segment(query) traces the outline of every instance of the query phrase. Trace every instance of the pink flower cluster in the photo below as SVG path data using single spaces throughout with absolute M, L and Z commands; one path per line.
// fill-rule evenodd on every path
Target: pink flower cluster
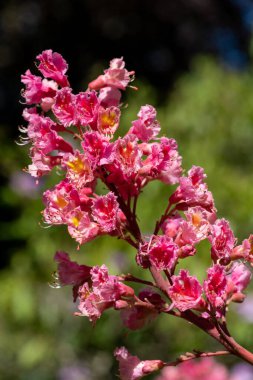
M 181 364 L 177 367 L 166 367 L 162 370 L 160 375 L 155 380 L 231 380 L 231 379 L 225 366 L 216 362 L 211 358 L 205 358 L 198 361 L 187 361 Z
M 60 173 L 60 182 L 43 193 L 44 206 L 43 217 L 46 224 L 66 225 L 69 234 L 80 246 L 104 233 L 125 240 L 137 250 L 136 261 L 139 266 L 150 271 L 154 281 L 146 281 L 130 275 L 112 276 L 105 265 L 90 267 L 72 262 L 66 253 L 59 251 L 56 255 L 60 285 L 73 285 L 74 300 L 78 300 L 78 315 L 87 316 L 94 324 L 107 308 L 119 309 L 124 325 L 133 330 L 140 328 L 163 312 L 183 318 L 204 329 L 232 351 L 224 320 L 230 301 L 241 302 L 245 299 L 244 291 L 251 279 L 251 273 L 247 266 L 253 263 L 253 235 L 238 245 L 228 221 L 217 217 L 213 197 L 205 182 L 206 176 L 202 167 L 193 166 L 184 176 L 176 141 L 166 137 L 158 137 L 160 126 L 155 108 L 150 105 L 142 106 L 124 137 L 115 138 L 114 134 L 119 129 L 122 107 L 121 94 L 131 82 L 134 72 L 126 70 L 123 58 L 114 58 L 105 72 L 89 84 L 86 91 L 74 95 L 65 72 L 69 67 L 60 54 L 47 50 L 36 56 L 39 62 L 37 68 L 44 77 L 33 75 L 28 69 L 22 77 L 22 82 L 25 86 L 22 95 L 28 107 L 24 109 L 23 116 L 28 125 L 19 129 L 28 135 L 22 141 L 32 143 L 30 154 L 32 161 L 27 170 L 35 179 L 48 174 L 56 167 Z M 137 204 L 140 193 L 149 182 L 156 180 L 168 185 L 177 185 L 176 191 L 169 197 L 167 207 L 160 219 L 156 221 L 153 232 L 147 236 L 143 235 L 138 224 Z M 137 379 L 165 365 L 160 361 L 141 362 L 123 349 L 118 349 L 115 354 L 121 364 L 120 374 L 123 380 Z M 186 269 L 176 270 L 180 262 L 182 267 L 185 258 L 196 255 L 198 244 L 206 239 L 210 246 L 210 266 L 202 283 Z M 127 280 L 145 285 L 137 295 L 132 288 L 126 285 Z M 106 195 L 99 194 L 97 185 L 100 181 L 109 189 Z M 221 340 L 219 328 L 224 330 Z
M 251 380 L 253 377 L 253 371 L 252 367 L 248 364 L 240 363 L 242 364 L 237 364 L 228 372 L 227 368 L 223 365 L 214 360 L 210 357 L 206 357 L 197 361 L 187 361 L 183 363 L 176 367 L 166 367 L 162 369 L 161 374 L 156 377 L 155 380 Z
M 177 151 L 176 141 L 164 137 L 160 139 L 156 138 L 160 128 L 154 107 L 147 105 L 142 107 L 128 134 L 113 141 L 114 132 L 119 128 L 121 110 L 120 105 L 121 90 L 125 90 L 133 74 L 125 69 L 125 64 L 122 58 L 112 60 L 106 73 L 90 83 L 88 90 L 75 95 L 69 85 L 66 73 L 68 66 L 64 59 L 57 53 L 48 50 L 37 56 L 39 70 L 45 78 L 33 75 L 29 70 L 21 77 L 25 87 L 22 93 L 27 105 L 33 106 L 24 110 L 23 115 L 29 126 L 20 129 L 28 135 L 22 141 L 33 143 L 30 152 L 32 164 L 28 166 L 28 173 L 37 178 L 50 173 L 55 166 L 61 169 L 65 178 L 51 190 L 47 190 L 44 195 L 45 210 L 43 214 L 45 222 L 49 224 L 66 224 L 70 234 L 80 245 L 103 233 L 111 233 L 120 237 L 127 231 L 127 222 L 125 213 L 119 206 L 119 201 L 124 201 L 132 197 L 138 197 L 142 189 L 149 181 L 157 179 L 169 184 L 178 183 L 181 173 L 181 158 Z M 96 195 L 96 187 L 98 180 L 104 182 L 111 191 L 105 196 Z M 79 139 L 80 147 L 75 146 Z

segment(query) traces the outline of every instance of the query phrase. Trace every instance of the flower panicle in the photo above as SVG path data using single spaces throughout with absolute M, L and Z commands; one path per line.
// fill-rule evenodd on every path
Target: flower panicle
M 245 295 L 244 291 L 251 280 L 251 272 L 248 267 L 253 264 L 253 235 L 238 245 L 228 220 L 217 218 L 213 196 L 206 183 L 206 175 L 202 167 L 194 166 L 185 175 L 182 168 L 182 158 L 178 152 L 177 142 L 173 138 L 159 137 L 161 128 L 155 107 L 148 104 L 142 106 L 126 134 L 115 138 L 115 132 L 120 129 L 121 114 L 127 110 L 122 100 L 122 94 L 132 83 L 135 73 L 126 69 L 123 57 L 112 59 L 107 70 L 88 84 L 88 89 L 77 94 L 72 90 L 67 74 L 68 64 L 60 54 L 48 49 L 37 56 L 37 68 L 40 75 L 34 75 L 29 69 L 20 77 L 24 88 L 21 92 L 25 105 L 23 115 L 26 125 L 19 128 L 23 135 L 19 144 L 31 144 L 30 153 L 31 163 L 26 170 L 37 180 L 55 170 L 59 173 L 60 181 L 54 187 L 46 190 L 43 195 L 44 209 L 42 213 L 44 222 L 48 225 L 65 225 L 68 233 L 80 246 L 102 235 L 109 235 L 124 240 L 136 249 L 136 262 L 142 269 L 150 271 L 154 281 L 148 281 L 129 275 L 110 275 L 105 265 L 92 267 L 76 263 L 64 252 L 56 252 L 55 259 L 59 267 L 50 286 L 57 288 L 66 285 L 73 286 L 73 297 L 78 309 L 76 315 L 85 316 L 94 324 L 108 308 L 119 310 L 124 326 L 135 331 L 155 319 L 162 313 L 178 316 L 196 325 L 220 342 L 232 353 L 253 361 L 252 357 L 239 348 L 235 349 L 227 330 L 225 319 L 230 302 L 243 302 Z M 154 224 L 154 232 L 148 236 L 143 235 L 138 223 L 137 210 L 138 199 L 144 188 L 152 181 L 159 181 L 168 186 L 176 185 L 176 189 L 169 198 L 165 211 Z M 120 375 L 123 380 L 136 380 L 163 367 L 164 363 L 158 360 L 142 361 L 132 355 L 123 347 L 114 352 L 120 363 Z M 196 255 L 199 242 L 206 240 L 211 244 L 210 253 L 211 265 L 207 270 L 206 277 L 202 283 L 185 268 L 177 272 L 177 265 L 187 262 L 183 259 Z M 138 292 L 125 283 L 133 281 L 145 287 Z M 106 194 L 99 194 L 99 181 L 108 189 Z

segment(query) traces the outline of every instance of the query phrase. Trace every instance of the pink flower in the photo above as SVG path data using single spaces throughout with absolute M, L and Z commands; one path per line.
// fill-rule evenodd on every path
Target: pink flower
M 250 235 L 249 238 L 243 241 L 244 255 L 245 259 L 252 265 L 253 265 L 253 235 Z
M 85 91 L 87 92 L 82 92 L 77 95 L 76 95 L 75 99 L 76 113 L 76 122 L 78 121 L 79 124 L 83 126 L 89 125 L 94 129 L 96 129 L 95 123 L 96 123 L 98 112 L 99 104 L 96 93 L 95 91 Z
M 213 212 L 209 212 L 203 208 L 199 206 L 195 206 L 197 207 L 190 207 L 185 213 L 187 220 L 192 226 L 195 232 L 198 239 L 201 240 L 207 238 L 211 228 L 211 224 L 215 223 L 216 218 L 216 214 Z
M 194 166 L 188 171 L 188 177 L 181 177 L 179 180 L 179 186 L 169 199 L 171 204 L 179 203 L 177 206 L 178 209 L 186 209 L 190 206 L 191 207 L 196 206 L 200 206 L 211 212 L 215 212 L 213 197 L 207 186 L 203 181 L 206 176 L 202 168 Z
M 200 167 L 194 166 L 188 171 L 188 177 L 190 178 L 193 185 L 194 186 L 199 185 L 203 183 L 207 176 L 204 172 L 204 169 Z
M 196 250 L 195 245 L 200 241 L 206 238 L 209 231 L 210 225 L 206 218 L 209 213 L 204 209 L 200 207 L 194 207 L 196 208 L 191 208 L 185 213 L 187 220 L 183 219 L 178 213 L 166 219 L 162 226 L 162 229 L 167 236 L 171 236 L 174 240 L 174 242 L 178 245 L 179 249 L 178 255 L 181 258 L 187 257 L 195 254 Z
M 65 141 L 62 137 L 58 136 L 58 134 L 54 131 L 52 130 L 41 134 L 40 138 L 36 138 L 36 141 L 34 141 L 34 146 L 39 149 L 45 154 L 47 154 L 53 151 L 68 152 L 73 152 L 73 149 L 71 145 Z
M 109 233 L 110 232 L 114 231 L 116 229 L 117 217 L 119 206 L 116 196 L 111 192 L 104 196 L 99 196 L 93 200 L 92 209 L 92 215 L 94 219 L 98 224 L 101 230 L 101 231 Z
M 202 287 L 198 281 L 196 277 L 189 275 L 189 271 L 185 270 L 180 270 L 179 275 L 177 276 L 172 276 L 173 285 L 169 289 L 169 295 L 172 301 L 174 307 L 183 312 L 188 309 L 197 308 L 203 304 L 202 295 Z
M 121 171 L 123 176 L 128 177 L 138 172 L 141 166 L 141 157 L 142 153 L 138 146 L 136 137 L 133 135 L 127 135 L 124 137 L 119 139 L 114 143 L 113 150 L 110 157 L 108 157 L 107 161 L 113 164 L 112 170 L 114 171 L 118 169 Z
M 121 92 L 116 88 L 108 86 L 109 87 L 104 87 L 100 89 L 98 98 L 101 106 L 102 106 L 105 108 L 113 106 L 117 107 L 119 105 L 121 97 Z
M 75 209 L 76 207 L 80 205 L 80 200 L 79 195 L 75 187 L 66 180 L 63 181 L 56 185 L 53 189 L 45 191 L 43 195 L 43 200 L 46 206 L 45 210 L 43 212 L 44 219 L 46 223 L 53 224 L 61 224 L 66 223 L 66 219 L 67 215 L 70 211 Z
M 241 245 L 235 247 L 232 252 L 231 257 L 234 260 L 239 259 L 243 259 L 247 261 L 252 265 L 253 263 L 253 235 L 250 235 L 248 239 L 244 239 Z
M 137 118 L 139 119 L 132 122 L 132 126 L 129 131 L 130 134 L 133 134 L 137 136 L 139 140 L 142 140 L 143 142 L 147 142 L 157 136 L 161 129 L 159 123 L 156 119 L 156 113 L 157 115 L 155 108 L 150 105 L 144 105 L 146 106 L 142 106 L 138 114 L 136 115 L 140 118 Z
M 133 356 L 129 353 L 125 347 L 120 347 L 122 348 L 118 348 L 114 351 L 114 355 L 119 362 L 120 380 L 137 380 L 162 368 L 166 364 L 160 360 L 149 360 L 141 361 L 137 356 Z
M 68 255 L 67 253 L 58 251 L 55 255 L 54 259 L 58 264 L 58 274 L 60 283 L 62 286 L 67 285 L 72 285 L 74 286 L 79 285 L 79 286 L 83 283 L 88 281 L 90 278 L 90 274 L 92 267 L 91 267 L 84 265 L 80 265 L 75 262 L 70 260 Z
M 23 118 L 27 121 L 29 122 L 33 119 L 34 115 L 38 114 L 37 112 L 37 108 L 35 107 L 31 107 L 29 108 L 25 108 L 22 113 Z
M 94 167 L 98 165 L 105 164 L 100 161 L 103 160 L 107 161 L 107 157 L 105 157 L 107 154 L 107 148 L 111 145 L 108 141 L 104 136 L 97 132 L 86 132 L 83 137 L 82 146 L 83 149 L 86 155 L 88 156 Z
M 92 169 L 90 160 L 83 154 L 82 154 L 77 150 L 72 154 L 66 154 L 63 156 L 62 163 L 62 167 L 66 168 L 67 172 L 66 174 L 66 178 L 74 185 L 78 188 L 82 188 L 85 185 L 92 181 L 93 181 L 94 177 Z
M 227 297 L 227 281 L 225 273 L 224 267 L 216 263 L 213 267 L 209 268 L 207 272 L 208 278 L 204 282 L 204 290 L 208 301 L 213 308 L 221 309 L 224 307 Z
M 57 126 L 49 117 L 45 117 L 41 116 L 35 112 L 33 107 L 30 112 L 25 108 L 23 115 L 29 122 L 28 127 L 21 130 L 27 133 L 28 137 L 33 143 L 34 148 L 39 150 L 46 154 L 50 153 L 52 151 L 73 152 L 72 146 L 60 136 L 56 133 Z
M 63 88 L 57 92 L 57 94 L 55 98 L 55 103 L 52 108 L 53 112 L 55 115 L 64 126 L 64 127 L 68 127 L 75 124 L 76 122 L 75 100 L 75 96 L 71 93 L 72 91 L 69 87 L 65 87 Z
M 102 107 L 99 108 L 98 115 L 97 125 L 98 131 L 102 134 L 107 135 L 111 138 L 114 134 L 117 129 L 118 129 L 120 116 L 120 109 L 117 107 L 112 106 L 110 107 L 105 109 Z
M 42 78 L 31 74 L 30 70 L 27 70 L 24 75 L 21 75 L 21 82 L 25 84 L 26 88 L 22 95 L 25 99 L 26 100 L 26 104 L 33 104 L 40 103 L 42 102 L 44 98 L 48 98 L 53 99 L 56 94 L 58 87 L 56 82 L 45 80 L 47 79 L 42 80 Z
M 43 134 L 47 133 L 52 130 L 52 128 L 55 124 L 49 117 L 45 117 L 41 116 L 37 113 L 36 108 L 28 108 L 30 109 L 25 108 L 23 112 L 23 116 L 25 120 L 29 122 L 27 128 L 23 128 L 21 132 L 27 133 L 28 137 L 34 142 L 35 142 L 41 138 Z
M 53 168 L 61 163 L 61 157 L 57 156 L 48 156 L 44 154 L 42 150 L 40 150 L 35 147 L 30 149 L 30 155 L 32 159 L 32 164 L 28 166 L 27 172 L 28 171 L 29 172 L 31 176 L 36 177 L 38 178 L 42 176 L 50 173 Z
M 78 308 L 80 312 L 75 313 L 75 315 L 88 317 L 91 322 L 95 323 L 101 316 L 104 311 L 109 308 L 112 307 L 113 303 L 111 302 L 104 302 L 102 298 L 98 295 L 92 292 L 92 290 L 87 283 L 84 283 L 83 285 L 79 287 L 77 294 L 78 294 L 79 301 Z
M 212 246 L 211 250 L 212 258 L 215 262 L 219 259 L 229 260 L 233 249 L 236 242 L 233 232 L 230 227 L 229 222 L 224 219 L 219 219 L 212 225 L 211 233 L 209 237 L 209 241 L 210 241 Z
M 242 301 L 245 298 L 240 296 L 240 295 L 248 285 L 250 282 L 252 276 L 251 271 L 247 268 L 245 264 L 237 262 L 234 262 L 231 269 L 230 268 L 230 272 L 227 276 L 228 285 L 227 292 L 228 293 L 232 294 L 232 298 L 233 302 L 237 298 Z
M 178 232 L 175 238 L 175 242 L 178 246 L 180 249 L 178 254 L 180 258 L 184 258 L 189 256 L 193 256 L 196 252 L 196 248 L 194 247 L 200 240 L 197 236 L 195 230 L 191 224 L 183 219 L 180 223 L 178 230 Z
M 78 293 L 79 299 L 79 303 L 78 307 L 81 313 L 76 315 L 83 315 L 88 317 L 90 321 L 95 322 L 102 314 L 106 309 L 110 308 L 115 306 L 117 301 L 124 297 L 129 298 L 133 297 L 134 293 L 133 289 L 122 283 L 119 280 L 116 276 L 109 276 L 107 266 L 103 265 L 100 267 L 97 266 L 92 268 L 91 273 L 92 288 L 89 288 L 87 284 L 85 284 L 79 288 Z
M 130 76 L 134 74 L 134 72 L 133 71 L 129 72 L 125 69 L 125 62 L 123 61 L 123 57 L 119 58 L 116 58 L 110 61 L 110 68 L 104 71 L 104 75 L 101 75 L 96 79 L 89 83 L 89 88 L 92 89 L 96 90 L 101 89 L 101 88 L 111 86 L 109 87 L 117 88 L 121 90 L 125 90 L 128 84 L 131 80 Z
M 162 270 L 167 269 L 169 270 L 173 268 L 178 258 L 178 247 L 173 241 L 170 237 L 164 236 L 151 236 L 151 242 L 150 247 L 148 250 L 148 257 L 151 264 L 158 270 Z
M 69 85 L 67 78 L 65 74 L 68 68 L 68 66 L 66 62 L 60 54 L 55 52 L 52 52 L 52 50 L 46 50 L 39 54 L 36 58 L 41 62 L 39 63 L 38 68 L 43 75 L 47 78 L 50 78 L 56 81 L 60 86 L 64 87 Z
M 90 215 L 86 212 L 82 211 L 80 207 L 77 207 L 77 208 L 69 212 L 66 216 L 66 222 L 68 225 L 68 231 L 72 238 L 74 238 L 79 244 L 83 244 L 97 237 L 100 231 L 98 225 L 90 219 Z
M 162 137 L 159 143 L 153 143 L 149 145 L 149 151 L 147 151 L 147 158 L 143 162 L 140 172 L 142 174 L 150 180 L 155 179 L 159 179 L 163 182 L 167 184 L 173 184 L 178 183 L 180 177 L 182 172 L 181 163 L 182 159 L 179 155 L 177 149 L 177 144 L 175 140 Z
M 104 79 L 106 85 L 118 88 L 118 89 L 125 90 L 127 86 L 131 80 L 130 76 L 134 74 L 133 70 L 130 72 L 125 69 L 125 63 L 122 56 L 121 58 L 120 58 L 114 58 L 114 59 L 110 61 L 110 65 L 109 69 L 105 70 Z
M 101 267 L 93 267 L 91 274 L 92 274 L 92 279 L 93 291 L 97 294 L 101 296 L 106 302 L 109 302 L 118 300 L 122 297 L 133 297 L 135 291 L 130 287 L 122 283 L 117 276 L 113 276 L 108 274 L 108 270 L 106 266 L 102 265 Z
M 107 177 L 107 182 L 112 184 L 116 187 L 123 198 L 127 199 L 131 196 L 138 195 L 142 184 L 142 178 L 137 174 L 142 164 L 141 159 L 142 153 L 137 142 L 137 138 L 133 135 L 127 135 L 122 138 L 118 138 L 115 142 L 107 146 L 104 152 L 103 157 L 100 161 L 100 165 L 105 165 L 106 170 L 110 173 Z
M 175 214 L 171 216 L 165 220 L 161 227 L 162 230 L 165 235 L 171 237 L 171 238 L 175 238 L 178 233 L 181 222 L 184 220 L 179 213 L 175 213 Z

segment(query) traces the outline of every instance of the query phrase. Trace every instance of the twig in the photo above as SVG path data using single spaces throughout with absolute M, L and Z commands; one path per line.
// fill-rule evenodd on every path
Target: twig
M 183 355 L 179 355 L 181 356 L 175 360 L 176 361 L 166 363 L 165 366 L 176 366 L 183 362 L 184 362 L 198 358 L 218 356 L 227 355 L 232 354 L 228 351 L 222 350 L 223 351 L 209 352 L 202 352 L 194 350 L 194 352 L 193 353 L 189 352 L 187 352 Z
M 147 281 L 136 277 L 130 274 L 125 274 L 127 275 L 122 274 L 124 275 L 120 275 L 120 279 L 121 277 L 123 281 L 127 281 L 131 282 L 142 283 L 142 284 L 158 288 L 156 284 L 150 281 Z

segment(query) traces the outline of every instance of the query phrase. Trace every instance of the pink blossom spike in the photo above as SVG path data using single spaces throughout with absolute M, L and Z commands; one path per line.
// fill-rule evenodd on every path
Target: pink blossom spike
M 68 66 L 66 62 L 60 54 L 51 50 L 46 50 L 39 54 L 36 58 L 41 62 L 38 66 L 38 68 L 43 75 L 47 78 L 50 78 L 54 80 L 62 87 L 70 86 L 66 75 L 65 74 L 68 68 Z
M 150 374 L 164 367 L 165 363 L 160 360 L 149 360 L 141 361 L 137 356 L 133 356 L 129 353 L 125 347 L 120 347 L 122 348 L 118 348 L 114 351 L 114 355 L 119 362 L 120 380 L 138 380 L 145 376 Z
M 198 308 L 204 305 L 202 298 L 202 287 L 195 276 L 190 276 L 188 270 L 180 270 L 179 275 L 177 276 L 172 276 L 173 285 L 169 289 L 169 295 L 171 299 L 173 304 L 178 310 L 183 311 L 194 308 Z

